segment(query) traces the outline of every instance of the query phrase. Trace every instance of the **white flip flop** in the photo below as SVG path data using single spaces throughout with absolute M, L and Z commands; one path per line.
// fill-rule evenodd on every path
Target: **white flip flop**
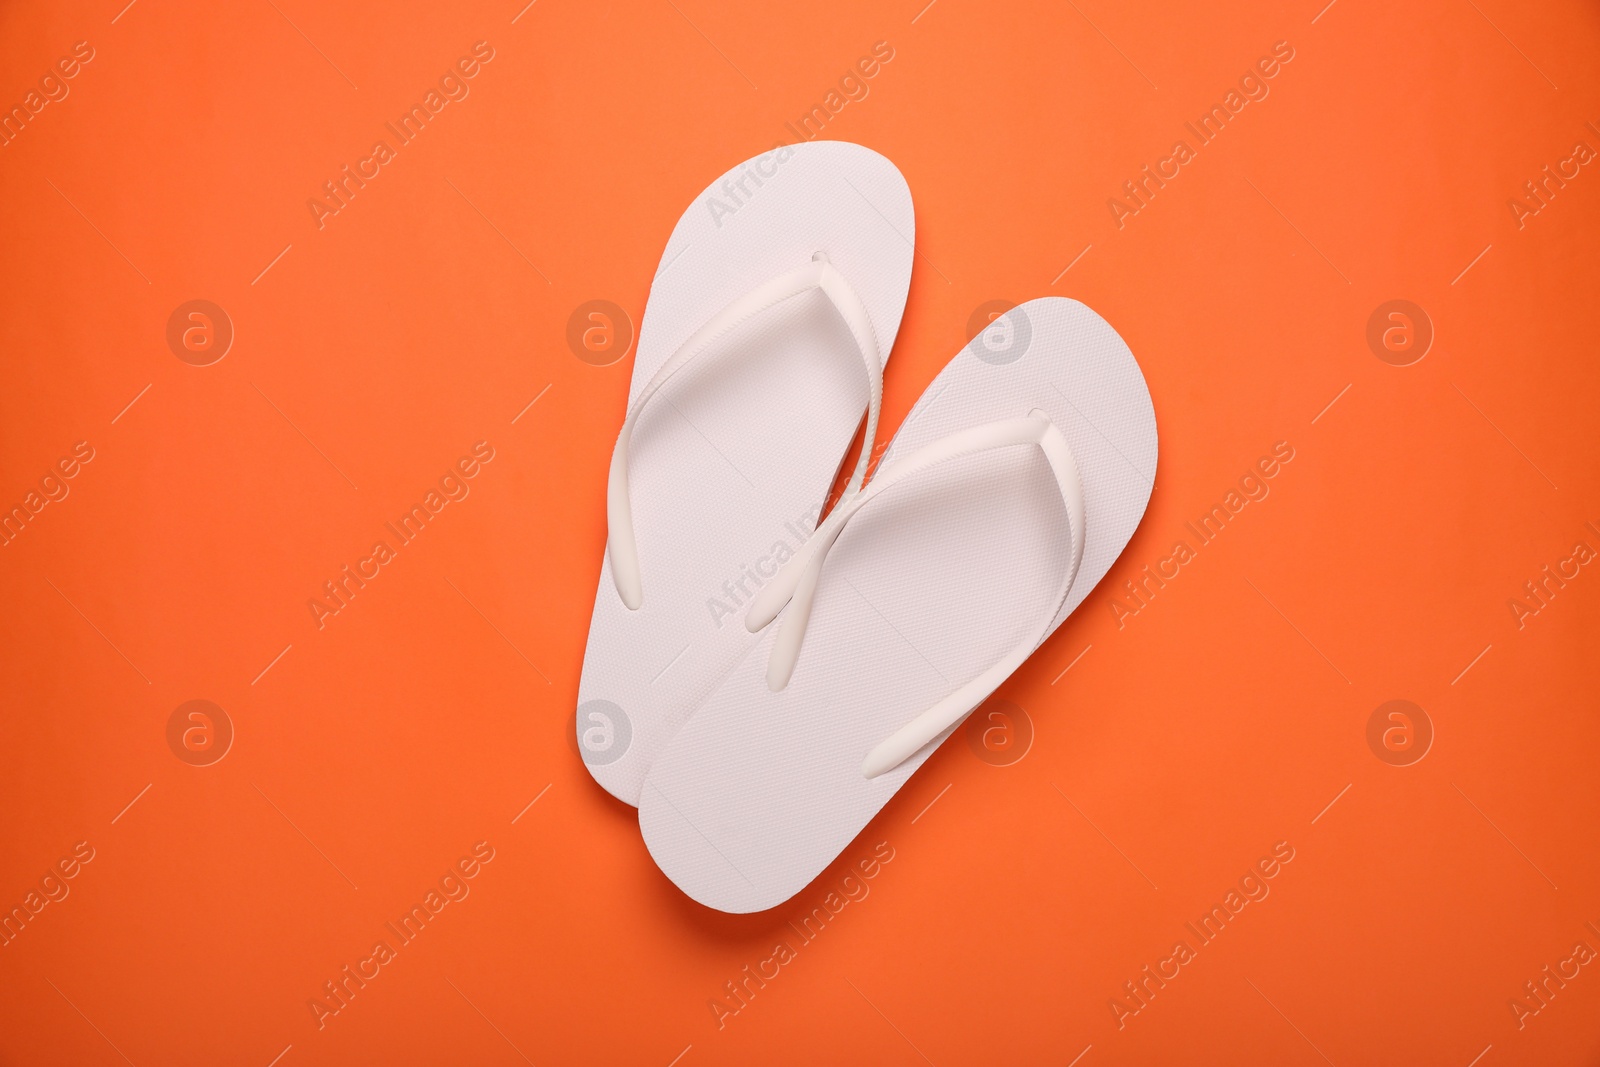
M 594 779 L 622 801 L 634 804 L 654 755 L 757 640 L 743 625 L 752 598 L 814 532 L 825 497 L 865 416 L 867 444 L 848 491 L 862 485 L 879 414 L 882 368 L 896 337 L 909 288 L 914 228 L 910 191 L 898 170 L 884 157 L 856 144 L 820 141 L 784 147 L 745 162 L 712 183 L 685 211 L 666 246 L 641 325 L 626 418 L 612 456 L 608 485 L 608 538 L 579 686 L 576 722 L 580 754 Z
M 784 612 L 657 756 L 646 781 L 639 812 L 641 832 L 656 863 L 687 895 L 712 908 L 736 914 L 764 910 L 788 900 L 825 869 L 961 721 L 1050 635 L 1105 575 L 1144 515 L 1156 467 L 1158 434 L 1144 377 L 1128 347 L 1102 318 L 1075 300 L 1047 298 L 1025 303 L 994 322 L 941 372 L 905 421 L 868 488 L 838 506 L 809 542 L 755 600 L 747 624 L 758 629 L 782 608 Z

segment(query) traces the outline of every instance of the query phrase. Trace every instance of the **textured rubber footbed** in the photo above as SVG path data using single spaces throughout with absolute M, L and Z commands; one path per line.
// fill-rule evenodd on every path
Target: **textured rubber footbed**
M 1070 527 L 1048 466 L 1037 448 L 1017 446 L 956 460 L 905 480 L 854 517 L 828 556 L 796 671 L 785 690 L 770 692 L 764 674 L 781 615 L 658 756 L 646 781 L 638 818 L 645 841 L 660 868 L 692 898 L 724 912 L 754 912 L 778 905 L 798 892 L 828 865 L 952 731 L 945 732 L 900 767 L 870 782 L 861 773 L 862 759 L 873 746 L 1038 630 L 1067 564 Z M 1043 409 L 1067 438 L 1079 469 L 1085 496 L 1085 548 L 1078 578 L 1051 626 L 1058 626 L 1104 576 L 1142 519 L 1156 470 L 1157 440 L 1153 409 L 1142 373 L 1127 346 L 1105 321 L 1077 301 L 1048 297 L 1015 308 L 966 347 L 932 383 L 898 432 L 883 463 L 958 430 Z
M 815 290 L 785 302 L 734 329 L 677 373 L 651 401 L 634 426 L 628 475 L 643 587 L 641 609 L 628 611 L 615 590 L 608 558 L 603 560 L 579 688 L 576 721 L 580 753 L 596 781 L 618 798 L 636 805 L 645 773 L 659 749 L 757 639 L 743 627 L 743 609 L 766 576 L 813 532 L 821 505 L 867 409 L 868 373 L 846 325 L 825 295 Z M 739 296 L 824 252 L 859 295 L 870 316 L 882 359 L 888 361 L 909 289 L 914 233 L 910 193 L 897 169 L 876 152 L 844 142 L 811 142 L 745 162 L 711 184 L 685 211 L 665 249 L 642 322 L 632 375 L 630 407 L 657 370 L 696 329 Z

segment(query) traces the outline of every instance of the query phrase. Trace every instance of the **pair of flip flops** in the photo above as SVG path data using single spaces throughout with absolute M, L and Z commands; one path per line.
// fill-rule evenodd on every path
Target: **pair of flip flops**
M 878 426 L 882 375 L 908 298 L 914 226 L 910 191 L 898 170 L 878 153 L 846 142 L 806 142 L 744 162 L 710 185 L 678 221 L 655 277 L 639 336 L 627 415 L 611 460 L 607 496 L 608 539 L 581 678 L 576 728 L 581 756 L 596 782 L 637 809 L 644 841 L 660 869 L 691 898 L 726 913 L 759 912 L 791 898 L 829 865 L 952 731 L 1054 631 L 1107 572 L 1143 517 L 1157 464 L 1157 433 L 1146 381 L 1126 344 L 1104 320 L 1076 300 L 1044 297 L 1013 308 L 978 335 L 935 378 L 895 435 L 870 482 L 865 480 Z M 841 500 L 819 525 L 821 507 L 864 418 L 864 443 Z

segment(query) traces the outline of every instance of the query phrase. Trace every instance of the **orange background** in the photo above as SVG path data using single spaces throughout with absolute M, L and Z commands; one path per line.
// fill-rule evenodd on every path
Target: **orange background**
M 1521 227 L 1507 201 L 1582 141 L 1600 150 L 1600 14 L 1593 4 L 1461 0 L 1271 4 L 714 3 L 706 0 L 368 5 L 109 1 L 0 10 L 0 102 L 17 103 L 81 39 L 96 55 L 0 154 L 0 503 L 18 504 L 80 440 L 95 456 L 0 554 L 4 694 L 0 907 L 15 908 L 81 840 L 95 855 L 0 953 L 0 1062 L 24 1064 L 668 1063 L 1593 1064 L 1600 1055 L 1600 968 L 1586 966 L 1522 1024 L 1509 1002 L 1583 941 L 1600 950 L 1595 644 L 1600 578 L 1587 566 L 1521 627 L 1508 602 L 1582 540 L 1600 549 L 1594 294 L 1600 284 L 1600 166 L 1589 164 Z M 895 55 L 825 129 L 895 160 L 914 191 L 918 253 L 906 318 L 887 373 L 884 438 L 962 342 L 980 305 L 1058 293 L 1086 301 L 1122 332 L 1146 371 L 1160 424 L 1162 461 L 1146 521 L 1105 584 L 1004 689 L 1036 733 L 1022 760 L 996 767 L 953 738 L 818 883 L 775 913 L 731 918 L 693 905 L 652 867 L 631 813 L 591 783 L 568 736 L 603 539 L 603 473 L 625 401 L 631 358 L 594 366 L 568 348 L 567 318 L 587 300 L 614 300 L 637 322 L 675 219 L 712 176 L 779 141 L 878 40 Z M 320 630 L 306 605 L 479 440 L 496 450 L 470 489 Z M 480 39 L 495 50 L 469 88 L 320 230 L 306 205 Z M 1282 40 L 1295 50 L 1269 88 L 1119 230 L 1106 203 Z M 1296 458 L 1136 615 L 1118 620 L 1110 601 L 1280 440 Z M 1295 850 L 1270 887 L 1122 1026 L 1110 1003 L 1280 841 Z M 417 939 L 320 1027 L 311 1001 L 482 840 L 495 855 Z M 880 840 L 895 851 L 870 887 L 721 1027 L 709 1002 L 773 947 Z M 168 316 L 197 297 L 225 308 L 237 335 L 222 361 L 194 367 L 168 350 Z M 1368 315 L 1397 297 L 1422 306 L 1436 333 L 1425 359 L 1397 368 L 1368 349 Z M 166 740 L 173 709 L 194 698 L 220 705 L 236 734 L 220 763 L 188 765 Z M 1435 734 L 1421 762 L 1392 766 L 1367 741 L 1368 718 L 1391 698 L 1420 705 Z

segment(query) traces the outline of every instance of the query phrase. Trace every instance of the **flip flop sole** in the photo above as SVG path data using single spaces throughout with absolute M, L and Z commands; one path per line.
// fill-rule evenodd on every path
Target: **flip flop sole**
M 800 658 L 788 686 L 775 693 L 766 684 L 767 662 L 782 616 L 659 754 L 645 784 L 639 815 L 644 841 L 663 872 L 693 899 L 724 912 L 754 912 L 776 906 L 800 891 L 837 856 L 955 727 L 889 773 L 868 781 L 861 770 L 864 755 L 901 725 L 995 662 L 1034 631 L 1049 611 L 1069 553 L 1063 505 L 1047 464 L 1037 449 L 1019 447 L 955 459 L 892 488 L 848 524 L 823 569 Z M 1142 373 L 1127 346 L 1104 320 L 1078 302 L 1047 297 L 1014 308 L 965 348 L 931 384 L 896 436 L 884 463 L 953 432 L 1043 409 L 1067 439 L 1082 477 L 1086 542 L 1079 575 L 1053 626 L 1084 600 L 1120 554 L 1143 516 L 1157 465 L 1155 416 Z
M 632 434 L 628 479 L 644 594 L 639 610 L 628 610 L 616 591 L 608 553 L 602 565 L 579 689 L 575 724 L 580 754 L 595 780 L 616 797 L 634 805 L 654 755 L 756 640 L 742 625 L 743 608 L 765 580 L 813 531 L 820 507 L 867 407 L 868 383 L 856 343 L 824 294 L 815 291 L 785 302 L 727 333 L 670 380 L 640 416 Z M 684 341 L 721 309 L 766 280 L 803 266 L 820 250 L 860 294 L 885 360 L 897 333 L 911 278 L 913 223 L 909 190 L 897 169 L 875 151 L 843 142 L 811 142 L 755 157 L 713 182 L 684 212 L 664 252 L 641 325 L 629 404 Z

